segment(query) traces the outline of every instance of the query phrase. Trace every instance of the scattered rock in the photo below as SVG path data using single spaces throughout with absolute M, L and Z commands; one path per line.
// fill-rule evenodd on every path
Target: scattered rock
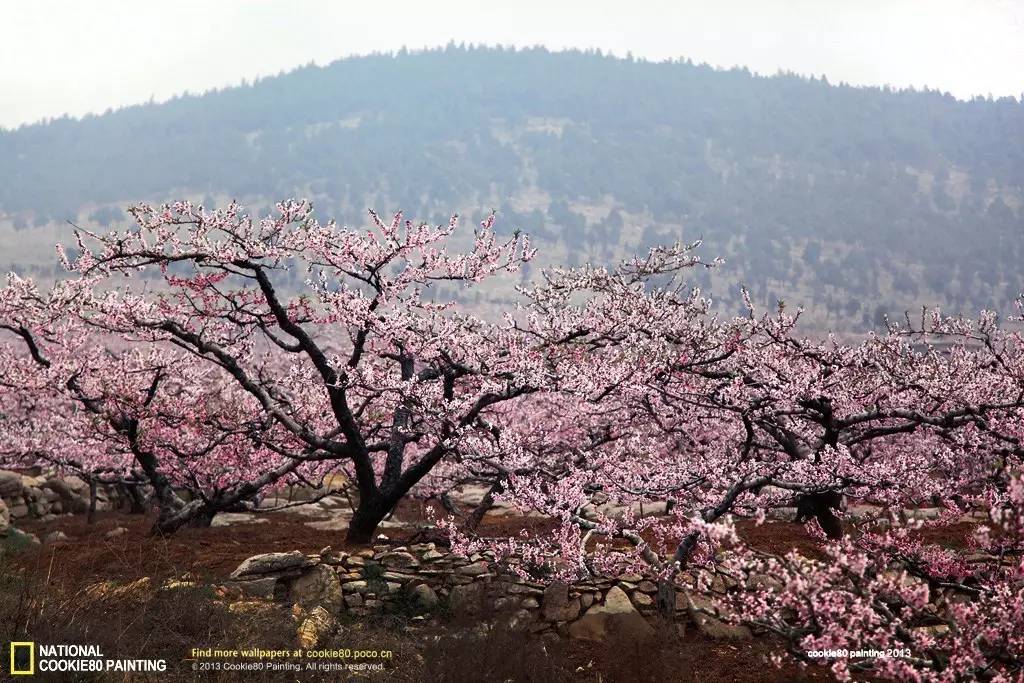
M 83 592 L 86 597 L 106 603 L 120 601 L 134 603 L 146 603 L 153 595 L 153 585 L 150 577 L 143 577 L 135 581 L 122 585 L 112 581 L 106 581 L 88 586 Z
M 378 524 L 378 528 L 386 530 L 389 529 L 399 529 L 406 528 L 413 525 L 408 522 L 392 517 L 391 519 L 382 521 Z M 381 534 L 378 538 L 378 540 L 389 540 L 387 536 Z
M 242 600 L 240 601 L 232 602 L 228 604 L 228 611 L 237 614 L 243 614 L 256 616 L 266 614 L 270 612 L 276 612 L 277 608 L 270 603 L 264 600 Z
M 104 538 L 109 539 L 113 539 L 124 535 L 128 533 L 128 529 L 121 527 L 117 527 L 108 531 L 104 534 Z
M 318 530 L 327 531 L 342 531 L 347 530 L 349 523 L 349 518 L 337 517 L 318 521 L 309 522 L 304 525 Z
M 730 624 L 706 612 L 721 614 L 716 606 L 706 597 L 696 594 L 687 594 L 688 612 L 699 630 L 706 635 L 713 638 L 746 640 L 752 638 L 752 634 L 749 628 L 743 625 Z
M 256 524 L 269 523 L 270 521 L 267 517 L 245 512 L 233 513 L 225 513 L 223 512 L 216 515 L 211 522 L 210 527 L 224 527 L 239 524 Z
M 298 643 L 303 648 L 312 648 L 318 646 L 334 629 L 337 623 L 327 610 L 320 606 L 312 609 L 309 615 L 300 625 L 298 629 Z
M 55 543 L 63 542 L 69 540 L 69 538 L 63 531 L 56 530 L 47 534 L 44 538 L 43 542 L 48 544 Z

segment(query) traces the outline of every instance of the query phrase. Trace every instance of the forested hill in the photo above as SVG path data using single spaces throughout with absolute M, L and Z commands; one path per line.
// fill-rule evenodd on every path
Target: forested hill
M 312 198 L 320 215 L 360 222 L 367 206 L 437 221 L 456 210 L 474 217 L 496 207 L 503 228 L 519 227 L 543 240 L 546 261 L 608 260 L 656 242 L 704 237 L 704 254 L 728 260 L 720 274 L 699 276 L 731 308 L 735 282 L 745 282 L 761 303 L 781 299 L 810 308 L 813 323 L 838 330 L 872 327 L 880 314 L 931 303 L 971 313 L 985 306 L 1007 311 L 1024 284 L 1024 105 L 1013 98 L 959 101 L 943 93 L 850 87 L 791 75 L 757 77 L 744 70 L 719 70 L 688 62 L 652 63 L 591 53 L 451 47 L 441 50 L 350 58 L 322 67 L 311 66 L 246 85 L 87 117 L 51 121 L 0 133 L 0 264 L 49 275 L 53 237 L 60 237 L 67 219 L 105 225 L 122 221 L 118 208 L 131 201 L 188 197 L 217 203 L 233 196 L 259 207 L 294 194 Z

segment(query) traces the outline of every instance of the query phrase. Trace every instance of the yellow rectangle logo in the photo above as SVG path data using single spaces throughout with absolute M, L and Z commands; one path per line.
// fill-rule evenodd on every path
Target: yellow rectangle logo
M 34 642 L 10 642 L 10 675 L 34 675 L 35 653 Z

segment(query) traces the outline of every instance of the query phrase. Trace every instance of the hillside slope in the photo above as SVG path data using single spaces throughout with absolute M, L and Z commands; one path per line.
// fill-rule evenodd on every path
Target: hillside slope
M 721 273 L 698 278 L 734 310 L 736 283 L 744 281 L 762 304 L 780 298 L 809 307 L 813 324 L 834 329 L 866 329 L 883 313 L 927 303 L 972 313 L 983 306 L 1007 310 L 1024 283 L 1019 265 L 1024 254 L 1024 104 L 1010 98 L 964 102 L 939 93 L 848 87 L 786 74 L 768 78 L 685 63 L 650 63 L 586 53 L 451 47 L 442 50 L 351 58 L 323 67 L 308 67 L 239 87 L 114 111 L 80 120 L 61 119 L 0 133 L 0 267 L 51 275 L 52 243 L 66 234 L 66 219 L 104 225 L 123 220 L 118 207 L 132 201 L 190 197 L 211 202 L 237 197 L 258 206 L 292 194 L 312 197 L 319 213 L 358 223 L 369 206 L 384 212 L 402 207 L 409 216 L 441 221 L 453 210 L 475 217 L 495 207 L 505 228 L 519 227 L 545 241 L 545 261 L 608 260 L 662 240 L 705 238 L 705 254 L 728 260 Z

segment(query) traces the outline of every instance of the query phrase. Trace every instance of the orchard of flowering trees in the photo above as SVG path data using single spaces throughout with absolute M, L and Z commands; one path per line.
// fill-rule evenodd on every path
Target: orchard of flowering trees
M 105 235 L 79 230 L 73 255 L 61 255 L 71 275 L 48 290 L 12 275 L 0 293 L 2 428 L 6 464 L 49 464 L 101 480 L 145 483 L 151 490 L 158 534 L 207 523 L 219 512 L 249 509 L 276 487 L 344 474 L 357 499 L 347 541 L 364 544 L 403 497 L 438 494 L 467 479 L 491 485 L 485 501 L 500 500 L 559 522 L 551 535 L 494 539 L 476 536 L 473 520 L 439 519 L 457 549 L 519 557 L 518 570 L 572 578 L 596 572 L 640 570 L 660 576 L 659 603 L 674 605 L 676 590 L 706 596 L 703 609 L 775 635 L 791 658 L 830 662 L 840 678 L 862 669 L 899 680 L 1015 680 L 1024 665 L 1024 349 L 1016 318 L 951 319 L 928 310 L 854 344 L 798 336 L 796 316 L 784 311 L 724 319 L 690 282 L 693 269 L 709 267 L 687 243 L 657 249 L 612 268 L 590 266 L 545 271 L 508 310 L 475 311 L 464 306 L 466 292 L 513 273 L 534 254 L 525 238 L 496 239 L 492 216 L 470 235 L 461 235 L 456 218 L 441 227 L 371 217 L 369 229 L 350 229 L 314 220 L 309 203 L 288 200 L 267 218 L 251 218 L 237 204 L 215 212 L 187 203 L 131 209 L 137 226 Z M 749 539 L 749 530 L 782 512 L 805 524 L 818 553 L 775 555 Z M 813 650 L 900 649 L 909 656 L 877 659 L 815 658 Z M 300 292 L 281 286 L 289 268 L 307 274 Z M 608 499 L 628 509 L 614 516 L 594 503 Z M 660 505 L 658 517 L 632 512 Z M 457 293 L 442 301 L 437 284 Z

